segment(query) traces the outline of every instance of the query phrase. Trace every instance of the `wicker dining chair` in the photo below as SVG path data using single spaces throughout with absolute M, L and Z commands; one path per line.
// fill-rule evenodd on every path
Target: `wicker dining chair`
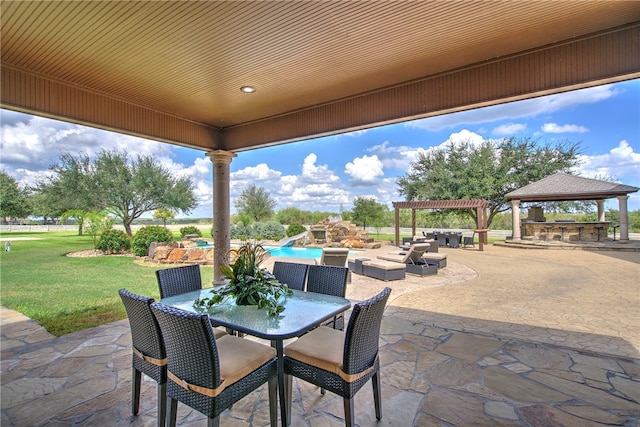
M 344 298 L 346 294 L 347 279 L 349 271 L 347 267 L 322 265 L 309 265 L 307 276 L 307 292 L 313 292 L 342 297 Z M 331 321 L 324 324 L 339 330 L 344 329 L 344 314 L 339 314 Z
M 304 291 L 307 276 L 308 264 L 297 263 L 278 261 L 274 261 L 273 274 L 279 282 L 287 284 L 289 288 Z
M 268 383 L 270 418 L 271 427 L 277 424 L 277 362 L 275 349 L 254 341 L 226 335 L 219 339 L 214 338 L 208 315 L 193 313 L 158 303 L 152 303 L 151 309 L 159 324 L 164 340 L 167 356 L 167 394 L 169 407 L 167 425 L 171 427 L 176 426 L 177 410 L 177 403 L 181 402 L 208 417 L 208 426 L 219 426 L 219 417 L 222 412 L 263 384 Z
M 202 280 L 200 268 L 198 264 L 189 265 L 170 268 L 157 270 L 156 276 L 160 292 L 160 299 L 192 291 L 202 289 Z
M 296 377 L 337 394 L 343 398 L 346 427 L 354 426 L 354 403 L 353 398 L 368 380 L 372 380 L 376 418 L 380 421 L 382 414 L 379 372 L 380 364 L 378 355 L 381 321 L 391 289 L 386 287 L 379 294 L 368 300 L 355 304 L 345 332 L 325 327 L 317 328 L 285 347 L 284 352 L 285 373 L 289 376 L 286 381 L 287 405 L 291 406 L 291 394 L 290 376 Z
M 158 270 L 156 272 L 156 276 L 161 298 L 169 297 L 180 294 L 202 289 L 202 282 L 200 266 L 196 264 L 190 265 Z M 229 329 L 225 330 L 215 327 L 214 332 L 217 339 L 227 334 L 235 334 L 235 332 Z
M 165 423 L 166 409 L 167 360 L 160 328 L 151 310 L 150 306 L 155 299 L 134 294 L 125 289 L 120 289 L 119 293 L 126 310 L 131 330 L 132 348 L 132 412 L 134 416 L 138 414 L 140 397 L 141 377 L 143 373 L 157 382 L 157 395 L 158 407 L 157 423 L 158 427 L 164 427 Z

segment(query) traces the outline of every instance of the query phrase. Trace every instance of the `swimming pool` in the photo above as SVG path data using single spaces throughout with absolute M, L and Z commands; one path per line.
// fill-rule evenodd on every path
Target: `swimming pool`
M 322 248 L 311 248 L 289 247 L 273 247 L 265 246 L 265 249 L 273 256 L 289 258 L 297 258 L 310 259 L 321 258 L 322 254 Z M 351 255 L 356 253 L 356 251 L 349 251 L 350 256 Z
M 265 245 L 263 247 L 272 255 L 270 256 L 289 258 L 314 259 L 318 259 L 322 257 L 322 248 L 312 248 L 290 247 L 269 246 Z M 201 249 L 209 249 L 214 246 L 209 244 L 208 245 L 196 246 Z M 359 252 L 356 250 L 350 250 L 348 255 L 353 255 Z M 231 248 L 239 246 L 232 243 Z

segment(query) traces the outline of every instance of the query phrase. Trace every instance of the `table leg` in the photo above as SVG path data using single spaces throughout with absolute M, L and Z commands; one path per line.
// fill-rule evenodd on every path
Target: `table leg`
M 281 413 L 281 425 L 285 427 L 289 425 L 290 420 L 287 413 L 287 405 L 288 403 L 286 399 L 287 395 L 285 388 L 284 365 L 283 340 L 275 340 L 275 344 L 277 355 L 278 384 L 278 391 L 280 403 Z

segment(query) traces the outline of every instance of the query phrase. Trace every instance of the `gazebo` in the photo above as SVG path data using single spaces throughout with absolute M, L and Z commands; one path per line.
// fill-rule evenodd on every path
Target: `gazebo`
M 483 244 L 487 242 L 488 222 L 486 214 L 486 209 L 488 205 L 487 201 L 483 199 L 469 199 L 465 200 L 439 200 L 417 201 L 412 201 L 392 202 L 395 210 L 395 245 L 399 246 L 400 242 L 399 223 L 399 209 L 411 209 L 412 213 L 412 236 L 416 234 L 416 210 L 421 209 L 476 209 L 477 224 L 478 228 L 473 231 L 479 232 L 479 250 L 483 251 Z
M 512 207 L 512 240 L 521 240 L 520 202 L 582 201 L 595 200 L 597 204 L 598 222 L 565 224 L 547 223 L 542 218 L 535 221 L 531 220 L 532 229 L 538 232 L 544 228 L 548 230 L 555 226 L 561 228 L 563 232 L 570 233 L 574 230 L 577 234 L 579 240 L 584 232 L 585 237 L 595 233 L 600 240 L 599 229 L 608 229 L 609 223 L 605 221 L 604 200 L 617 197 L 619 203 L 620 231 L 620 240 L 629 240 L 627 202 L 628 194 L 636 192 L 640 189 L 632 186 L 581 177 L 563 173 L 557 173 L 509 193 L 505 196 L 506 200 L 511 201 Z

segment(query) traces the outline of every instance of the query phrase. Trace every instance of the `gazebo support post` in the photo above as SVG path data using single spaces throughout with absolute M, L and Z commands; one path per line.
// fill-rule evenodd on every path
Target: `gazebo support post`
M 512 208 L 512 240 L 517 241 L 521 240 L 521 235 L 520 212 L 520 200 L 511 200 Z
M 628 220 L 628 214 L 627 205 L 628 195 L 622 196 L 617 196 L 619 206 L 620 236 L 620 241 L 629 241 Z
M 605 217 L 605 213 L 604 206 L 605 200 L 601 199 L 600 200 L 596 200 L 597 208 L 598 222 L 604 222 L 606 221 Z

